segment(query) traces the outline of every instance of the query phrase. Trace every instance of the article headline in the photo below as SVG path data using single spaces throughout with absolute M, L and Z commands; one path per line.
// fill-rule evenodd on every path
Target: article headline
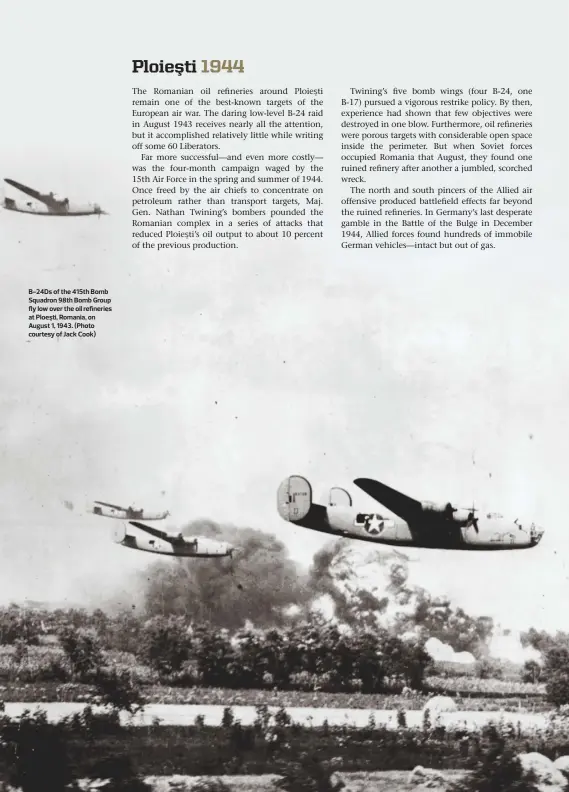
M 204 59 L 200 60 L 194 59 L 181 62 L 173 62 L 141 60 L 132 60 L 132 72 L 137 74 L 141 73 L 146 74 L 176 74 L 180 76 L 184 74 L 211 73 L 231 73 L 233 72 L 244 73 L 244 60 L 218 59 L 208 60 Z

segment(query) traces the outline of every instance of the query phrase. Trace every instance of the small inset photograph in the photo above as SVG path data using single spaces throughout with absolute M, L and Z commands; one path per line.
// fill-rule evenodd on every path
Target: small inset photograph
M 3 205 L 5 210 L 36 215 L 66 217 L 107 214 L 98 203 L 82 203 L 69 198 L 56 195 L 53 191 L 43 193 L 12 179 L 5 178 L 4 182 L 12 188 L 14 195 L 4 194 Z

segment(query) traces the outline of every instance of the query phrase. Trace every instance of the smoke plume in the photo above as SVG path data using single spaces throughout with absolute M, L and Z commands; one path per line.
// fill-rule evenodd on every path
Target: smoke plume
M 410 560 L 403 554 L 385 547 L 339 540 L 317 553 L 311 566 L 308 586 L 314 605 L 326 615 L 350 626 L 385 629 L 411 640 L 426 640 L 433 638 L 449 647 L 450 652 L 467 652 L 479 657 L 487 654 L 489 638 L 493 630 L 493 621 L 487 618 L 472 618 L 459 608 L 453 608 L 448 599 L 433 596 L 426 590 L 410 581 Z
M 302 612 L 311 599 L 306 576 L 289 556 L 286 546 L 275 537 L 257 530 L 203 521 L 193 521 L 182 530 L 185 535 L 196 535 L 229 542 L 238 549 L 233 559 L 172 559 L 152 565 L 141 580 L 144 594 L 144 607 L 147 615 L 183 615 L 197 622 L 208 622 L 221 627 L 236 629 L 250 622 L 263 627 L 282 624 L 291 618 L 287 615 L 293 605 Z
M 437 597 L 411 581 L 409 560 L 404 554 L 385 547 L 340 539 L 332 541 L 315 555 L 307 572 L 291 559 L 285 545 L 274 536 L 257 530 L 203 520 L 188 523 L 183 530 L 184 535 L 199 535 L 228 542 L 238 549 L 233 559 L 170 559 L 157 561 L 138 576 L 133 586 L 117 595 L 114 609 L 108 600 L 104 609 L 110 611 L 129 606 L 149 617 L 159 615 L 181 615 L 195 622 L 236 630 L 248 624 L 260 628 L 289 624 L 318 612 L 346 627 L 380 628 L 412 640 L 430 640 L 435 654 L 450 658 L 455 653 L 470 653 L 470 657 L 499 656 L 492 641 L 494 626 L 491 618 L 472 618 L 461 609 L 453 607 L 448 599 Z
M 183 530 L 184 535 L 199 535 L 229 542 L 239 549 L 233 559 L 170 559 L 153 564 L 139 581 L 142 592 L 142 606 L 146 615 L 182 615 L 196 622 L 205 622 L 235 630 L 249 623 L 259 627 L 278 626 L 317 612 L 347 627 L 380 628 L 414 639 L 436 638 L 458 652 L 468 651 L 479 657 L 485 653 L 487 640 L 492 631 L 492 620 L 472 619 L 459 609 L 453 609 L 448 601 L 432 597 L 426 590 L 410 582 L 410 567 L 408 557 L 389 548 L 335 539 L 316 554 L 307 573 L 291 559 L 284 544 L 274 536 L 255 530 L 201 520 L 188 524 Z

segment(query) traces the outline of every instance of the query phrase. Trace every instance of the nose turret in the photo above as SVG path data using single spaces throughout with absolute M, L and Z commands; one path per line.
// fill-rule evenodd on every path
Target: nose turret
M 542 538 L 544 533 L 544 529 L 532 523 L 530 530 L 530 538 L 532 546 L 536 546 L 540 542 Z

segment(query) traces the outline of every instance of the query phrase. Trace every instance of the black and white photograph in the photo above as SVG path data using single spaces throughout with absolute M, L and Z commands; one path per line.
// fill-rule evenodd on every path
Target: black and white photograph
M 210 792 L 569 792 L 569 527 L 567 519 L 569 272 L 567 267 L 569 10 L 561 0 L 461 4 L 438 0 L 350 4 L 293 3 L 271 9 L 255 0 L 194 8 L 180 2 L 4 4 L 0 152 L 1 369 L 0 448 L 0 788 L 7 791 Z

